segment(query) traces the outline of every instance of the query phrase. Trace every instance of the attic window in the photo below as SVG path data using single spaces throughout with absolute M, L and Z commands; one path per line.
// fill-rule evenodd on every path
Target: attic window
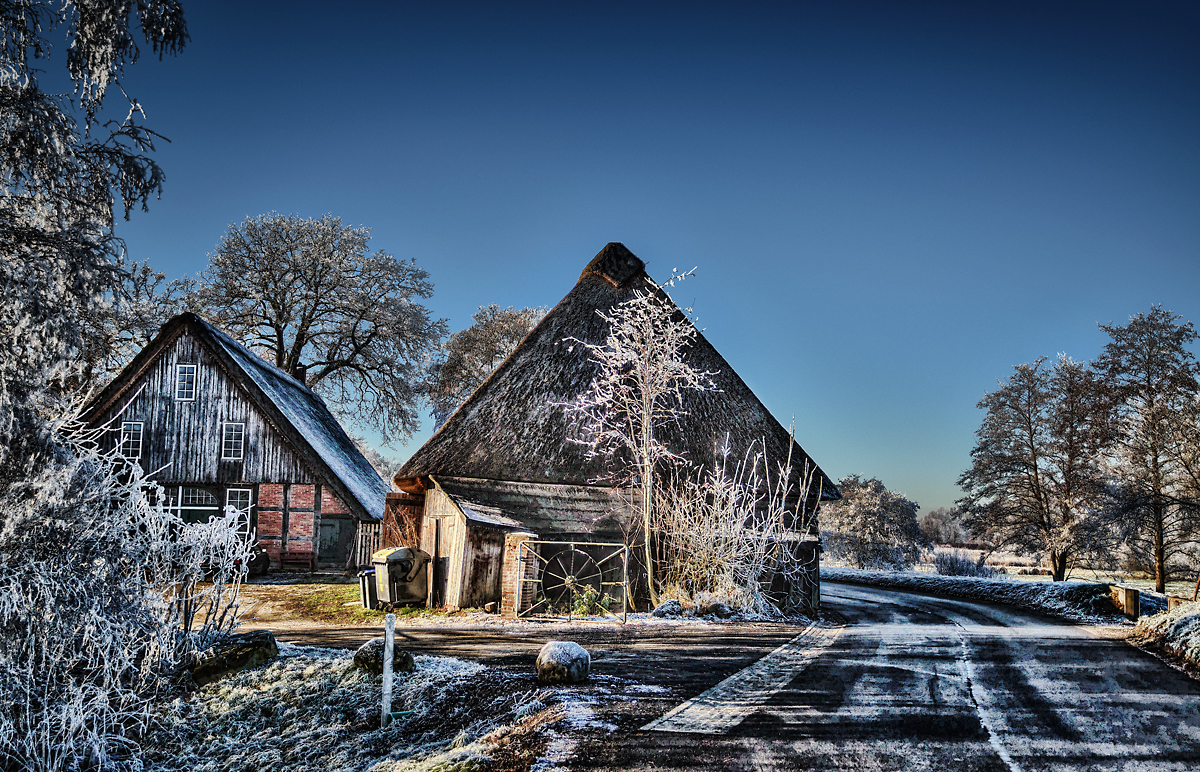
M 139 459 L 141 454 L 143 431 L 143 422 L 122 422 L 119 445 L 119 454 L 128 459 Z
M 221 460 L 243 460 L 245 423 L 225 423 L 223 427 Z
M 176 380 L 175 399 L 178 401 L 195 401 L 196 386 L 197 365 L 193 364 L 178 364 L 176 370 Z

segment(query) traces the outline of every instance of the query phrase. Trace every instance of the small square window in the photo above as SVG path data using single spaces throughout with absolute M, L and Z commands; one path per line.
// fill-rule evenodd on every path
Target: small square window
M 225 423 L 223 427 L 221 459 L 226 460 L 243 460 L 244 438 L 244 423 Z
M 194 401 L 196 390 L 197 365 L 193 364 L 177 364 L 176 379 L 175 399 L 179 401 Z
M 227 497 L 226 506 L 231 507 L 240 513 L 245 514 L 249 513 L 251 505 L 251 491 L 248 489 L 227 489 Z
M 128 459 L 138 459 L 141 455 L 143 431 L 143 422 L 122 422 L 119 446 L 119 454 Z

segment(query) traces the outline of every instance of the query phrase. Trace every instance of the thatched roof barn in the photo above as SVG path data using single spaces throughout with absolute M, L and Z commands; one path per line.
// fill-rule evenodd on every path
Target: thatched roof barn
M 575 441 L 583 436 L 580 416 L 565 408 L 580 397 L 598 374 L 598 366 L 578 340 L 601 344 L 607 338 L 608 323 L 599 315 L 650 288 L 644 263 L 620 243 L 609 243 L 587 264 L 574 289 L 529 334 L 512 353 L 393 477 L 398 489 L 416 497 L 429 496 L 424 503 L 422 547 L 446 559 L 445 570 L 451 575 L 445 602 L 462 606 L 469 595 L 474 600 L 491 597 L 497 587 L 473 593 L 464 590 L 463 603 L 455 603 L 452 589 L 455 584 L 465 589 L 479 585 L 470 575 L 491 556 L 499 559 L 503 549 L 502 533 L 522 528 L 544 539 L 620 541 L 631 512 L 627 497 L 613 486 L 618 470 L 605 458 L 589 457 L 586 447 Z M 754 444 L 764 447 L 772 467 L 787 460 L 790 451 L 796 483 L 807 467 L 813 479 L 806 506 L 841 497 L 833 484 L 701 333 L 684 355 L 695 368 L 714 372 L 718 391 L 688 393 L 680 426 L 665 428 L 660 437 L 675 452 L 697 465 L 709 465 L 720 459 L 718 449 L 726 444 L 738 458 Z M 458 519 L 452 542 L 460 547 L 445 547 L 445 537 L 430 532 L 449 525 L 448 515 Z M 450 553 L 479 547 L 473 556 Z M 657 292 L 663 303 L 672 303 L 664 293 Z M 491 529 L 492 536 L 470 536 Z M 578 512 L 574 517 L 563 517 L 563 512 Z

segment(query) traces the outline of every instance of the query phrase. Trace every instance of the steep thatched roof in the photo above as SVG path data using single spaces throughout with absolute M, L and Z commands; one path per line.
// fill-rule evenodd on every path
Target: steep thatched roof
M 431 475 L 466 478 L 576 485 L 604 484 L 616 471 L 604 458 L 589 458 L 585 446 L 572 441 L 582 436 L 579 416 L 564 409 L 587 389 L 599 370 L 584 347 L 569 338 L 600 344 L 607 338 L 608 325 L 598 314 L 634 297 L 634 291 L 648 289 L 644 263 L 620 243 L 610 243 L 588 264 L 573 290 L 541 321 L 498 368 L 396 474 L 396 481 Z M 726 442 L 739 457 L 751 444 L 764 441 L 771 464 L 787 460 L 790 432 L 775 419 L 701 333 L 684 356 L 697 368 L 716 372 L 717 392 L 690 393 L 685 402 L 686 415 L 679 426 L 664 430 L 661 437 L 670 448 L 696 464 L 712 464 L 717 457 L 716 448 Z M 835 485 L 817 468 L 823 500 L 840 498 Z M 799 445 L 791 442 L 793 469 L 802 470 L 806 462 L 815 466 Z M 660 292 L 661 301 L 671 302 Z

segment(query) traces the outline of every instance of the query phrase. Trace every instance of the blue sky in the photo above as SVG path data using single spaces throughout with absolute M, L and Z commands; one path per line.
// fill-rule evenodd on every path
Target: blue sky
M 172 140 L 156 155 L 168 174 L 163 199 L 118 228 L 135 260 L 148 259 L 171 278 L 197 273 L 230 223 L 273 210 L 316 217 L 328 212 L 373 229 L 373 245 L 425 266 L 437 287 L 430 308 L 461 330 L 479 304 L 552 305 L 569 291 L 584 264 L 608 241 L 623 241 L 661 278 L 695 264 L 698 274 L 676 291 L 676 300 L 694 305 L 707 336 L 782 422 L 795 415 L 800 442 L 835 479 L 852 472 L 877 477 L 929 508 L 952 504 L 981 416 L 974 404 L 1016 365 L 1061 352 L 1089 360 L 1106 340 L 1095 324 L 1121 321 L 1158 303 L 1200 322 L 1200 7 L 1190 3 L 903 3 L 673 4 L 257 3 L 185 2 L 192 41 L 180 56 L 159 62 L 148 56 L 128 72 L 127 87 L 146 106 L 148 124 Z M 387 454 L 406 457 L 429 435 L 427 429 Z

